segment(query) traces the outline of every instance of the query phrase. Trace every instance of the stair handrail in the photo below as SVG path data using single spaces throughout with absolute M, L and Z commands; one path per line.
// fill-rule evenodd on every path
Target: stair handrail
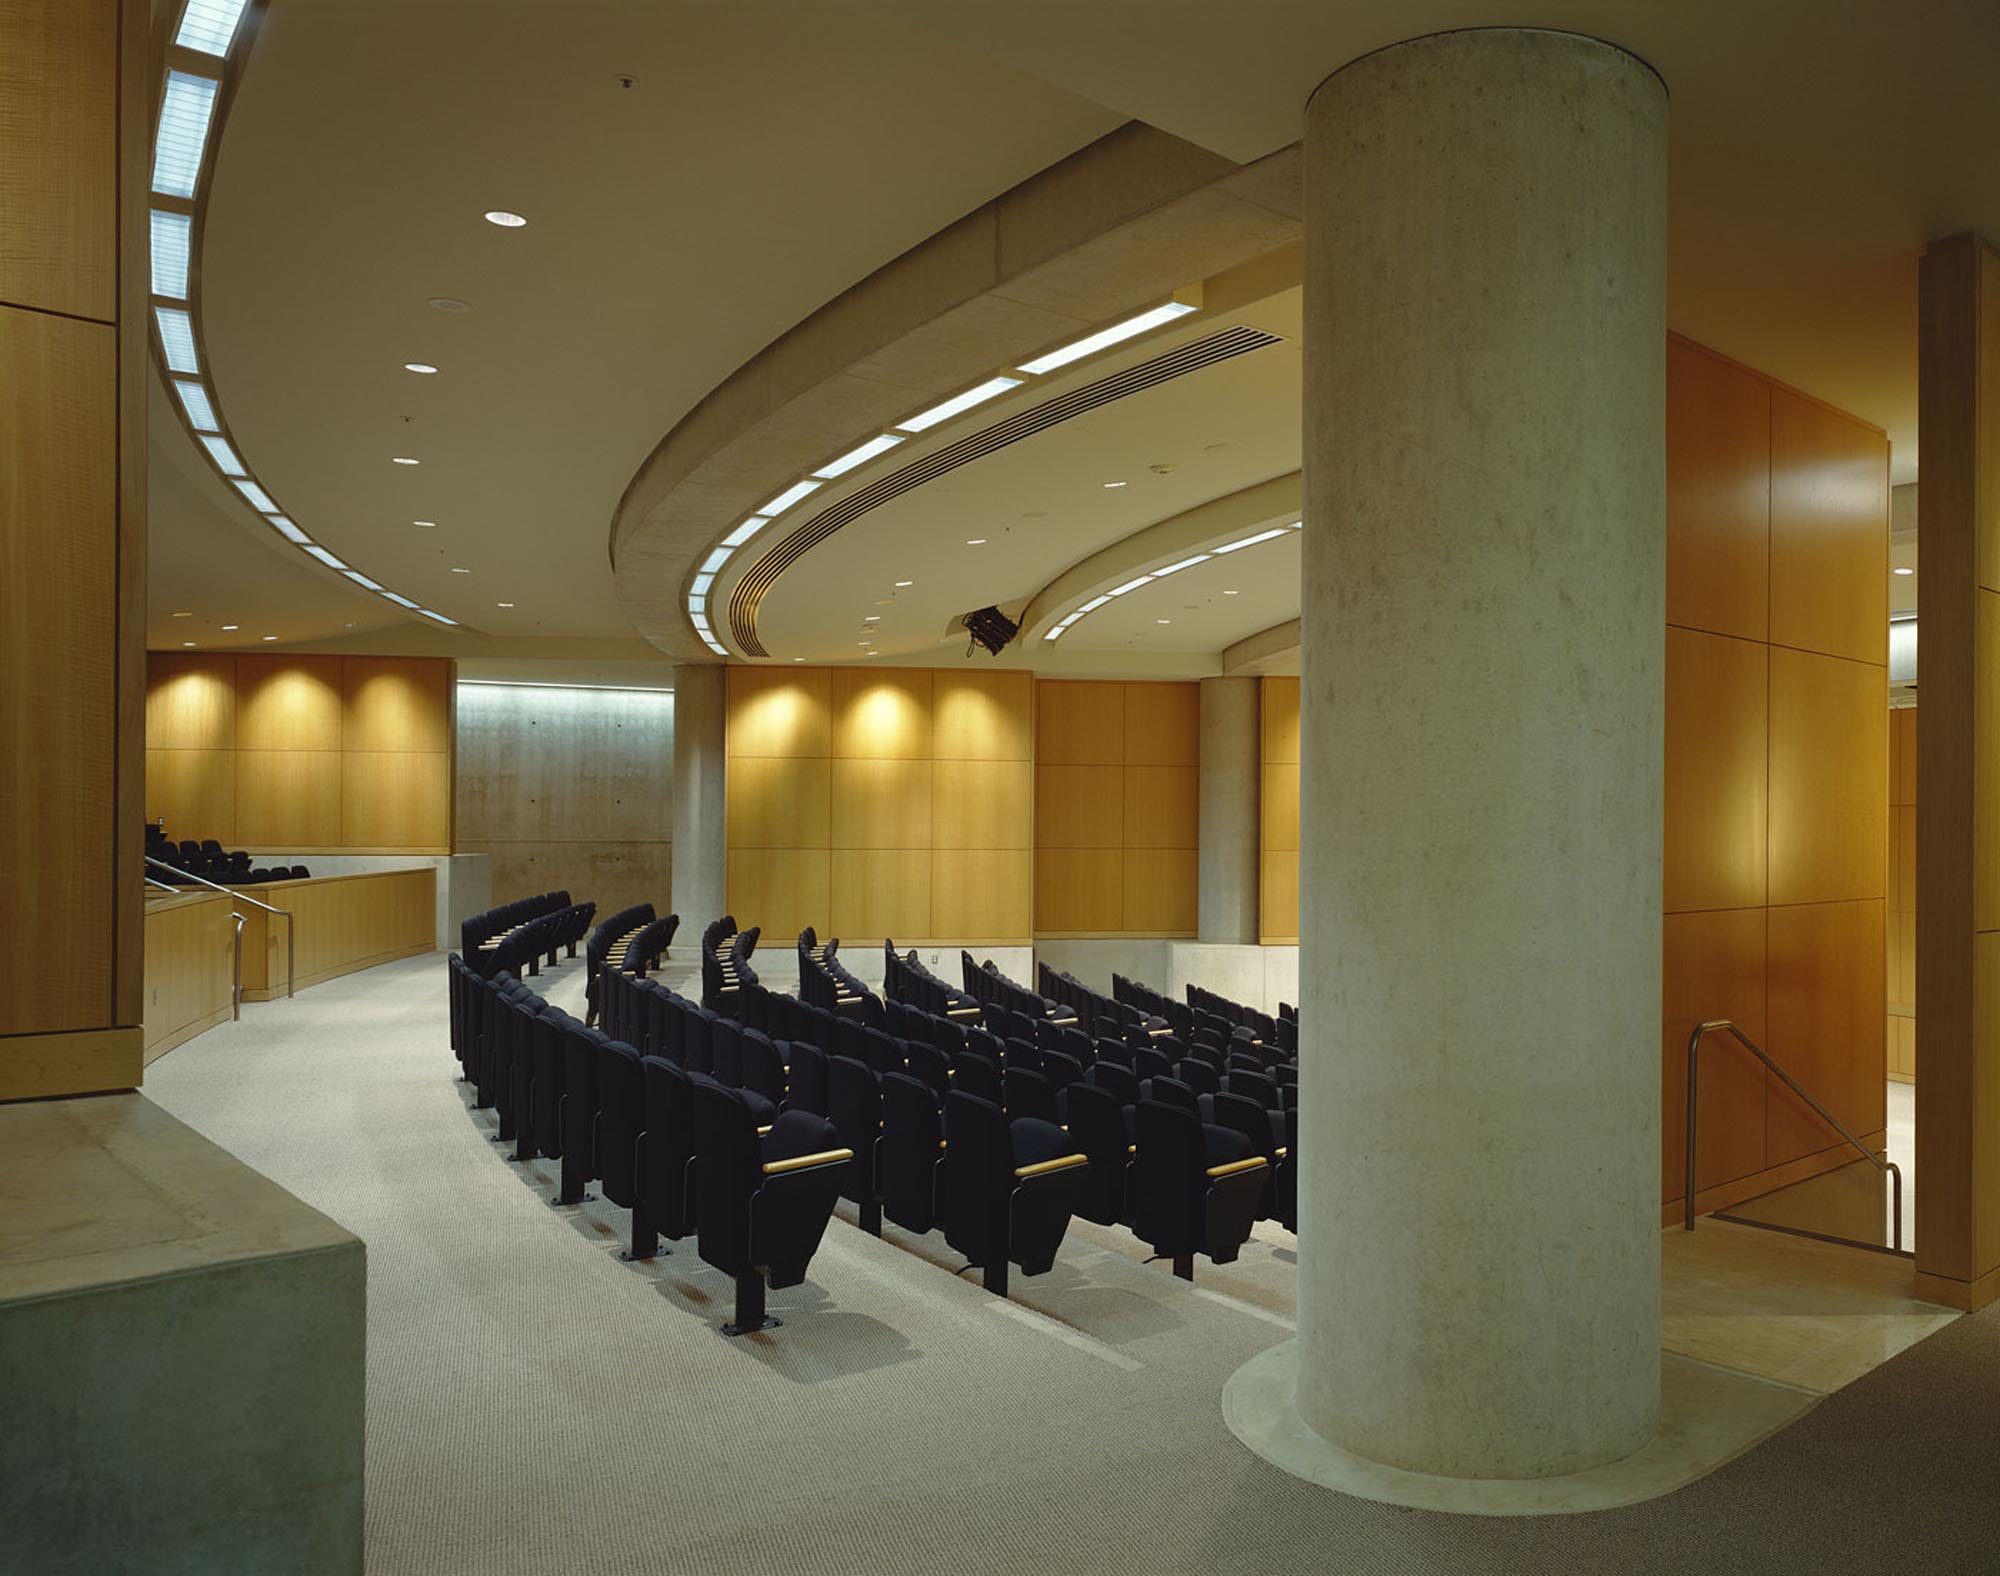
M 1902 1176 L 1898 1165 L 1871 1150 L 1835 1116 L 1731 1020 L 1721 1019 L 1701 1021 L 1690 1034 L 1687 1054 L 1686 1161 L 1684 1195 L 1684 1230 L 1695 1230 L 1698 1069 L 1698 1053 L 1703 1036 L 1713 1031 L 1726 1032 L 1770 1070 L 1866 1160 L 1889 1177 L 1892 1188 L 1892 1227 L 1894 1252 L 1902 1253 Z
M 259 899 L 147 855 L 145 863 L 224 894 L 284 919 L 287 926 L 287 981 L 286 996 L 291 999 L 295 994 L 295 917 L 291 911 L 278 908 Z M 239 926 L 237 941 L 239 960 L 241 931 Z M 240 982 L 236 989 L 240 998 Z M 238 967 L 240 980 L 240 961 Z

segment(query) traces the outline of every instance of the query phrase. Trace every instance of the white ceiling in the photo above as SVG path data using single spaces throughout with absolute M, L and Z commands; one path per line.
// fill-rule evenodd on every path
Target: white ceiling
M 1632 47 L 1663 71 L 1673 95 L 1670 323 L 1678 330 L 1890 429 L 1899 481 L 1915 469 L 1915 260 L 1925 238 L 1973 227 L 2000 238 L 2000 6 L 1948 0 L 1675 0 L 1542 0 L 1531 16 L 1481 0 L 1401 0 L 1396 6 L 1240 0 L 1224 14 L 1203 0 L 844 0 L 833 6 L 790 1 L 271 0 L 216 157 L 201 280 L 204 334 L 225 415 L 259 478 L 308 531 L 352 564 L 469 626 L 428 632 L 271 540 L 155 400 L 149 635 L 161 647 L 253 613 L 285 642 L 442 642 L 525 661 L 573 640 L 629 641 L 607 568 L 606 529 L 620 492 L 661 435 L 739 364 L 841 290 L 982 202 L 1132 116 L 1241 160 L 1295 141 L 1305 94 L 1359 52 L 1441 26 L 1508 21 L 1578 27 Z M 763 608 L 766 644 L 782 658 L 855 659 L 865 615 L 882 614 L 881 648 L 909 660 L 936 649 L 953 613 L 1027 598 L 1067 565 L 1144 525 L 1298 464 L 1296 295 L 1286 342 L 1106 407 L 956 472 L 856 521 L 779 582 Z M 1267 548 L 1273 567 L 1224 605 L 1221 566 L 1201 566 L 1088 618 L 1045 655 L 1063 669 L 1099 650 L 1207 672 L 1222 644 L 1297 614 L 1296 544 Z M 490 206 L 527 213 L 527 228 L 503 232 L 478 218 Z M 471 302 L 463 317 L 427 308 L 440 294 Z M 412 358 L 443 367 L 433 379 L 402 372 Z

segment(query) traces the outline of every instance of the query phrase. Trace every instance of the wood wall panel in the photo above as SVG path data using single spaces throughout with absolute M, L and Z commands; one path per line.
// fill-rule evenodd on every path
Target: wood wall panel
M 1883 1037 L 1885 1019 L 1882 902 L 1869 901 L 1774 907 L 1769 910 L 1768 1050 L 1805 1088 L 1856 1134 L 1872 1134 L 1884 1128 L 1886 1116 Z M 1774 1079 L 1768 1096 L 1767 1164 L 1776 1165 L 1840 1143 L 1839 1137 Z
M 1670 624 L 1758 641 L 1768 639 L 1772 390 L 1767 380 L 1700 347 L 1670 336 L 1667 357 L 1667 507 L 1671 521 L 1667 559 L 1667 617 Z
M 874 938 L 928 938 L 933 931 L 932 852 L 928 849 L 835 849 L 830 852 L 829 922 L 832 935 Z
M 1880 432 L 1788 389 L 1776 388 L 1772 406 L 1770 640 L 1777 644 L 1886 666 L 1888 597 L 1887 584 L 1889 491 L 1887 446 Z
M 185 836 L 197 838 L 212 837 L 230 847 L 238 840 L 234 751 L 225 750 L 148 748 L 145 752 L 145 815 L 148 820 L 164 819 L 176 841 Z
M 1084 934 L 1117 933 L 1124 929 L 1123 901 L 1125 852 L 1121 847 L 1038 850 L 1035 857 L 1034 894 L 1035 931 L 1040 934 Z
M 1035 835 L 1037 847 L 1056 849 L 1114 848 L 1124 846 L 1124 767 L 1116 765 L 1037 764 L 1036 776 Z
M 1297 677 L 1269 676 L 1260 681 L 1263 760 L 1264 765 L 1285 764 L 1297 765 L 1301 762 L 1300 739 L 1300 681 Z
M 0 0 L 0 216 L 0 299 L 45 313 L 110 323 L 117 315 L 119 151 L 117 108 L 119 88 L 119 6 L 102 0 Z
M 335 849 L 344 845 L 343 808 L 343 754 L 324 750 L 239 750 L 228 757 L 234 767 L 236 816 L 233 843 L 247 848 L 275 850 Z
M 931 895 L 933 936 L 999 944 L 1031 935 L 1034 929 L 1034 868 L 1032 852 L 991 849 L 946 850 L 940 847 L 932 853 Z
M 728 845 L 733 848 L 824 848 L 830 845 L 831 763 L 825 759 L 754 757 L 734 757 L 729 764 L 725 826 Z
M 449 667 L 433 660 L 381 657 L 342 657 L 340 681 L 344 708 L 342 746 L 345 750 L 373 753 L 394 752 L 447 754 L 451 748 L 452 673 Z
M 1030 761 L 1033 757 L 1033 683 L 1031 674 L 1019 671 L 959 672 L 940 670 L 934 676 L 932 751 L 936 760 L 989 760 Z
M 809 924 L 848 943 L 958 941 L 1013 944 L 1029 939 L 1032 916 L 1032 681 L 1024 672 L 865 668 L 809 669 L 729 671 L 727 870 L 729 905 L 741 923 L 786 936 Z
M 836 849 L 930 849 L 933 845 L 932 807 L 933 773 L 931 761 L 888 758 L 839 758 L 831 762 L 831 815 L 830 846 Z
M 247 750 L 340 752 L 346 746 L 343 712 L 343 659 L 336 656 L 247 654 L 237 659 L 235 748 Z M 382 744 L 363 744 L 357 741 L 350 747 L 382 750 Z
M 725 878 L 729 907 L 742 926 L 758 925 L 780 947 L 808 925 L 830 931 L 830 853 L 824 849 L 760 849 L 731 847 L 727 854 Z
M 228 750 L 235 749 L 237 658 L 228 654 L 182 653 L 154 653 L 150 658 L 145 710 L 145 738 L 147 748 Z
M 1037 765 L 1123 765 L 1125 760 L 1125 685 L 1114 683 L 1054 681 L 1035 684 Z
M 1884 897 L 1887 834 L 1887 712 L 1885 667 L 1773 647 L 1770 659 L 1770 809 L 1769 900 L 1776 905 Z
M 1124 685 L 1124 757 L 1126 765 L 1198 767 L 1200 752 L 1200 714 L 1199 687 L 1195 684 L 1139 683 Z
M 1190 849 L 1129 847 L 1124 851 L 1121 929 L 1130 933 L 1179 935 L 1193 933 L 1197 927 L 1198 890 L 1197 851 Z
M 202 892 L 164 897 L 148 903 L 145 916 L 144 984 L 144 1059 L 148 1063 L 202 1031 L 230 1019 L 234 945 L 233 900 L 222 894 Z
M 297 990 L 384 962 L 431 951 L 435 944 L 436 871 L 426 868 L 287 881 L 261 890 L 266 901 L 295 915 Z M 244 939 L 245 1000 L 262 1001 L 284 995 L 286 968 L 286 926 L 284 920 L 247 906 Z
M 1260 840 L 1265 852 L 1288 851 L 1297 854 L 1299 841 L 1299 766 L 1295 763 L 1267 766 L 1260 781 Z
M 436 853 L 450 853 L 450 758 L 443 754 L 346 751 L 341 755 L 341 846 L 350 848 L 397 849 Z
M 1911 1083 L 1915 1078 L 1916 928 L 1916 751 L 1917 707 L 1903 707 L 1890 712 L 1890 828 L 1885 926 L 1888 1068 L 1891 1080 Z
M 1669 627 L 1666 636 L 1666 714 L 1663 900 L 1667 912 L 1763 905 L 1766 900 L 1768 785 L 1768 647 L 1755 642 Z
M 932 763 L 932 846 L 939 850 L 1006 850 L 1031 848 L 1033 840 L 1033 766 L 1027 759 L 941 759 Z
M 928 761 L 933 755 L 932 726 L 933 685 L 930 670 L 833 669 L 831 676 L 831 753 L 836 757 L 856 759 L 885 758 Z
M 1199 772 L 1196 766 L 1155 766 L 1133 765 L 1124 769 L 1123 845 L 1129 849 L 1195 850 L 1198 846 L 1199 822 Z
M 831 753 L 831 670 L 822 668 L 769 669 L 732 666 L 727 670 L 728 756 L 826 757 Z
M 108 326 L 0 307 L 0 572 L 0 672 L 8 702 L 0 710 L 6 756 L 0 763 L 0 869 L 6 869 L 10 905 L 33 922 L 9 927 L 13 985 L 0 993 L 0 1034 L 109 1026 L 113 1007 L 113 962 L 107 939 L 115 899 L 113 819 L 117 788 L 117 522 L 116 333 Z
M 1298 941 L 1299 915 L 1299 856 L 1296 850 L 1265 851 L 1260 857 L 1260 942 L 1265 944 L 1296 945 Z
M 1688 1040 L 1697 1023 L 1713 1018 L 1731 1018 L 1759 1045 L 1767 1044 L 1766 909 L 1755 907 L 1666 915 L 1663 922 L 1662 1143 L 1662 1198 L 1676 1198 L 1684 1192 L 1685 1168 L 1686 1053 Z M 1765 1168 L 1767 1076 L 1762 1065 L 1726 1034 L 1705 1036 L 1701 1053 L 1697 1185 L 1704 1190 Z

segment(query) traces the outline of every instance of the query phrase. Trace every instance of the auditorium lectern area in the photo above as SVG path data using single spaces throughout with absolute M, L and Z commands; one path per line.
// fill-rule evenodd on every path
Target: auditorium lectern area
M 498 1576 L 579 1573 L 1767 1573 L 2000 1571 L 2000 306 L 2000 8 L 1872 0 L 1425 6 L 580 0 L 0 0 L 0 1398 L 0 1569 L 29 1576 Z

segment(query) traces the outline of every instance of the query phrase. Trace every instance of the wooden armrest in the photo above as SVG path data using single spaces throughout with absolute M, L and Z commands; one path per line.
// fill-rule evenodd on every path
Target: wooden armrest
M 763 1175 L 771 1176 L 780 1175 L 815 1166 L 853 1159 L 852 1149 L 841 1148 L 768 1163 L 762 1166 Z
M 1283 1159 L 1288 1157 L 1288 1147 L 1281 1146 L 1275 1149 L 1275 1158 Z
M 768 1135 L 772 1130 L 774 1124 L 765 1124 L 756 1129 L 758 1136 L 761 1137 Z
M 1260 1168 L 1267 1168 L 1269 1163 L 1265 1157 L 1254 1156 L 1239 1161 L 1207 1168 L 1206 1175 L 1213 1179 L 1217 1179 L 1243 1173 Z
M 1080 1153 L 1072 1154 L 1014 1169 L 1016 1179 L 1026 1179 L 1053 1172 L 1088 1164 L 1088 1157 Z

